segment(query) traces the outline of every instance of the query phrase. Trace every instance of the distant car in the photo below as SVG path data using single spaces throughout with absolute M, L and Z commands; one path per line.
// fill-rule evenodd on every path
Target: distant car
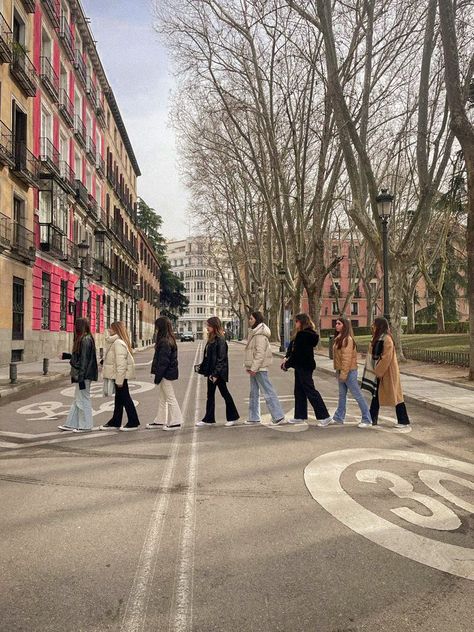
M 195 340 L 195 338 L 193 332 L 189 331 L 185 331 L 180 334 L 180 338 L 181 342 L 190 341 L 194 342 Z

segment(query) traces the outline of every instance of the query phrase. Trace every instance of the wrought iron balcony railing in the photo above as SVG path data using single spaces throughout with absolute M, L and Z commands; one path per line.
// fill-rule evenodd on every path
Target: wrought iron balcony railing
M 84 124 L 80 116 L 76 113 L 74 117 L 74 133 L 78 141 L 84 146 L 86 142 L 86 129 Z
M 13 145 L 15 162 L 11 169 L 19 179 L 20 179 L 26 184 L 33 187 L 37 187 L 40 167 L 39 166 L 40 164 L 38 160 L 26 146 L 25 142 L 15 142 L 15 138 L 13 136 Z
M 13 54 L 10 69 L 12 75 L 15 79 L 20 87 L 27 96 L 35 97 L 37 86 L 37 73 L 35 68 L 22 45 L 14 39 L 12 45 L 12 52 Z
M 61 15 L 60 20 L 59 36 L 63 44 L 66 51 L 71 62 L 74 62 L 75 55 L 73 35 L 69 24 L 65 15 Z
M 96 200 L 90 193 L 88 196 L 88 209 L 90 214 L 96 219 L 98 219 L 98 205 Z
M 24 4 L 25 10 L 29 13 L 33 13 L 35 12 L 36 4 L 36 0 L 22 0 L 23 6 Z
M 71 266 L 75 267 L 79 267 L 79 261 L 77 245 L 70 240 L 63 236 L 62 245 L 62 251 L 59 258 L 62 261 L 68 262 Z
M 39 223 L 40 231 L 40 248 L 42 251 L 49 252 L 60 257 L 64 254 L 64 244 L 65 236 L 57 227 L 50 223 Z
M 105 162 L 99 152 L 97 152 L 96 157 L 96 169 L 99 174 L 103 177 L 105 176 Z
M 75 174 L 73 170 L 67 162 L 63 160 L 60 160 L 59 165 L 60 171 L 60 175 L 63 182 L 71 193 L 75 194 L 76 190 L 75 179 Z
M 59 78 L 54 69 L 51 63 L 51 60 L 47 57 L 43 56 L 40 58 L 41 64 L 41 70 L 40 77 L 42 81 L 45 88 L 46 88 L 50 95 L 56 103 L 59 101 Z
M 60 158 L 59 151 L 54 146 L 51 140 L 45 137 L 40 137 L 40 150 L 41 172 L 43 175 L 46 171 L 47 175 L 51 173 L 60 174 Z
M 12 167 L 15 163 L 13 148 L 13 136 L 11 131 L 4 123 L 0 121 L 0 163 Z
M 44 7 L 45 12 L 48 16 L 54 28 L 58 29 L 60 25 L 60 0 L 42 0 Z
M 11 234 L 12 234 L 11 245 L 11 249 L 16 252 L 21 256 L 26 258 L 31 261 L 35 261 L 36 253 L 34 242 L 34 233 L 22 224 L 13 220 Z
M 11 244 L 11 218 L 8 217 L 1 213 L 0 214 L 0 248 L 9 248 Z
M 65 88 L 62 88 L 60 92 L 59 109 L 63 117 L 70 127 L 74 127 L 74 106 L 68 95 L 68 94 Z
M 86 152 L 87 156 L 91 161 L 94 165 L 95 164 L 97 151 L 96 145 L 92 137 L 91 136 L 87 136 L 86 141 Z
M 13 34 L 11 29 L 3 16 L 0 12 L 0 63 L 11 63 L 13 55 L 12 48 Z
M 75 50 L 75 57 L 74 66 L 77 70 L 77 74 L 83 86 L 86 87 L 87 79 L 87 72 L 86 65 L 83 58 L 82 52 L 77 47 Z
M 86 208 L 88 208 L 89 202 L 89 196 L 88 191 L 86 187 L 81 180 L 77 179 L 75 181 L 75 185 L 76 197 L 79 202 Z

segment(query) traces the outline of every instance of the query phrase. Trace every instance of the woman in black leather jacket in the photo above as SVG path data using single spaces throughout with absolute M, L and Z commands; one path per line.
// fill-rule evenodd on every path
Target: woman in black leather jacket
M 207 392 L 206 411 L 202 420 L 196 423 L 197 426 L 202 426 L 215 424 L 215 393 L 217 387 L 226 404 L 226 417 L 227 421 L 235 421 L 239 419 L 239 414 L 232 397 L 227 387 L 229 377 L 228 354 L 228 347 L 220 319 L 217 317 L 212 317 L 207 320 L 208 341 L 206 345 L 203 360 L 199 368 L 199 373 L 207 377 Z

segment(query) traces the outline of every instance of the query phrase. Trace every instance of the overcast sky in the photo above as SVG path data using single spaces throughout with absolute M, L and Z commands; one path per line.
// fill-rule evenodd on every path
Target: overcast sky
M 168 101 L 173 82 L 166 53 L 153 29 L 152 0 L 82 0 L 84 11 L 91 20 L 91 27 L 103 65 L 121 111 L 142 175 L 138 180 L 138 194 L 164 218 L 163 232 L 166 238 L 182 238 L 188 234 L 186 214 L 186 195 L 184 187 L 179 180 L 174 134 L 168 123 Z

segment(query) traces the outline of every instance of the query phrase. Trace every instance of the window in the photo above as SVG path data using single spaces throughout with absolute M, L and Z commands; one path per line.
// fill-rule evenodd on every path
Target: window
M 65 331 L 67 326 L 67 311 L 68 301 L 67 297 L 68 285 L 68 281 L 62 279 L 60 283 L 60 330 Z
M 114 301 L 114 320 L 116 323 L 118 314 L 117 312 L 118 308 L 117 306 L 118 302 L 116 298 Z
M 24 280 L 13 276 L 12 312 L 12 340 L 23 340 L 24 336 Z
M 91 316 L 91 305 L 92 301 L 91 294 L 90 292 L 89 295 L 87 302 L 87 317 L 89 320 L 90 322 Z
M 41 328 L 47 331 L 50 327 L 50 274 L 43 272 L 42 275 L 42 321 Z
M 111 298 L 109 294 L 106 298 L 106 327 L 109 328 L 111 323 Z
M 101 295 L 96 295 L 96 315 L 95 313 L 96 321 L 96 330 L 95 328 L 96 333 L 100 333 L 100 327 L 101 307 Z
M 75 178 L 81 181 L 82 181 L 82 162 L 81 155 L 77 152 L 75 152 L 74 157 L 74 164 Z
M 337 302 L 333 302 L 332 305 L 332 315 L 338 315 L 339 313 L 339 307 Z
M 358 303 L 356 302 L 352 302 L 351 305 L 351 315 L 358 315 Z

